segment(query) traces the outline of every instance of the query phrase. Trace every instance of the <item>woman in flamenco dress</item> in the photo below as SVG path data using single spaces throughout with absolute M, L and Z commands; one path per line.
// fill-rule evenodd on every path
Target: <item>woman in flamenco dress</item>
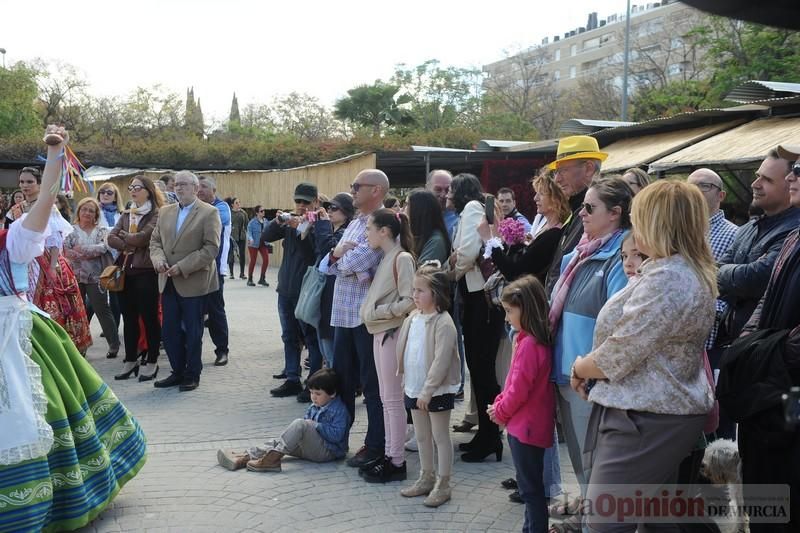
M 43 254 L 49 231 L 48 223 L 60 178 L 60 159 L 69 136 L 63 128 L 49 125 L 46 131 L 47 155 L 39 198 L 27 213 L 8 230 L 0 231 L 0 531 L 52 531 L 73 530 L 86 525 L 106 508 L 124 485 L 138 473 L 147 459 L 145 437 L 137 422 L 83 357 L 65 330 L 45 313 L 32 305 L 27 297 L 29 264 Z

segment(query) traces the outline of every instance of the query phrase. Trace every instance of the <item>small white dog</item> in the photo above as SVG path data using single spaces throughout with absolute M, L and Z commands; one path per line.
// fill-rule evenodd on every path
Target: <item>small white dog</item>
M 741 474 L 741 460 L 736 442 L 726 439 L 720 439 L 712 442 L 705 449 L 701 470 L 704 477 L 708 479 L 713 486 L 725 489 L 732 509 L 737 509 L 744 505 Z M 717 525 L 722 533 L 737 533 L 749 531 L 747 516 L 739 516 L 738 514 L 716 520 Z

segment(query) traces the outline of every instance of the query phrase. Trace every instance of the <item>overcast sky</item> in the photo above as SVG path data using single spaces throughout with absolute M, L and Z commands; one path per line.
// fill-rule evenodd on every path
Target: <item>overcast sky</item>
M 268 103 L 273 96 L 299 90 L 316 96 L 329 105 L 356 85 L 390 77 L 397 63 L 415 66 L 428 59 L 438 59 L 445 65 L 476 67 L 503 58 L 505 51 L 540 43 L 542 39 L 586 25 L 588 13 L 596 10 L 601 18 L 625 11 L 626 0 L 567 0 L 560 2 L 496 2 L 465 0 L 410 0 L 394 3 L 356 0 L 263 2 L 238 0 L 142 0 L 132 3 L 102 1 L 0 0 L 0 48 L 6 48 L 6 64 L 39 58 L 63 60 L 83 71 L 95 95 L 126 95 L 136 87 L 159 83 L 183 95 L 188 86 L 194 86 L 195 95 L 200 98 L 206 119 L 226 119 L 232 94 L 236 90 L 241 107 L 248 103 Z

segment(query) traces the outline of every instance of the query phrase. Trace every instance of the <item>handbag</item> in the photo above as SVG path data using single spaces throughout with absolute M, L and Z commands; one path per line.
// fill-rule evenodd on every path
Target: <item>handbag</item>
M 491 304 L 498 307 L 502 307 L 501 297 L 504 290 L 508 283 L 502 273 L 498 270 L 491 274 L 484 285 L 484 290 L 488 301 Z
M 110 292 L 119 292 L 124 290 L 125 284 L 125 268 L 131 254 L 124 254 L 122 265 L 113 264 L 104 268 L 99 278 L 99 285 L 106 290 Z
M 297 304 L 295 308 L 295 317 L 305 323 L 317 328 L 319 324 L 321 316 L 321 296 L 326 284 L 327 274 L 321 273 L 315 265 L 311 265 L 307 269 L 304 275 Z

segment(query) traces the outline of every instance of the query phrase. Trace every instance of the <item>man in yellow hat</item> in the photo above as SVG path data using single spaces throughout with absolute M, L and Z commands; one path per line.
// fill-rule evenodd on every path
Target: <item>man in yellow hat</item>
M 556 251 L 547 276 L 546 285 L 547 293 L 550 294 L 559 276 L 562 258 L 576 247 L 583 233 L 582 221 L 578 214 L 582 207 L 586 191 L 595 177 L 599 177 L 601 168 L 601 162 L 607 158 L 608 154 L 600 151 L 597 139 L 589 136 L 578 135 L 560 139 L 557 150 L 556 160 L 549 164 L 548 168 L 553 171 L 555 181 L 568 197 L 572 213 L 564 227 L 561 241 Z

